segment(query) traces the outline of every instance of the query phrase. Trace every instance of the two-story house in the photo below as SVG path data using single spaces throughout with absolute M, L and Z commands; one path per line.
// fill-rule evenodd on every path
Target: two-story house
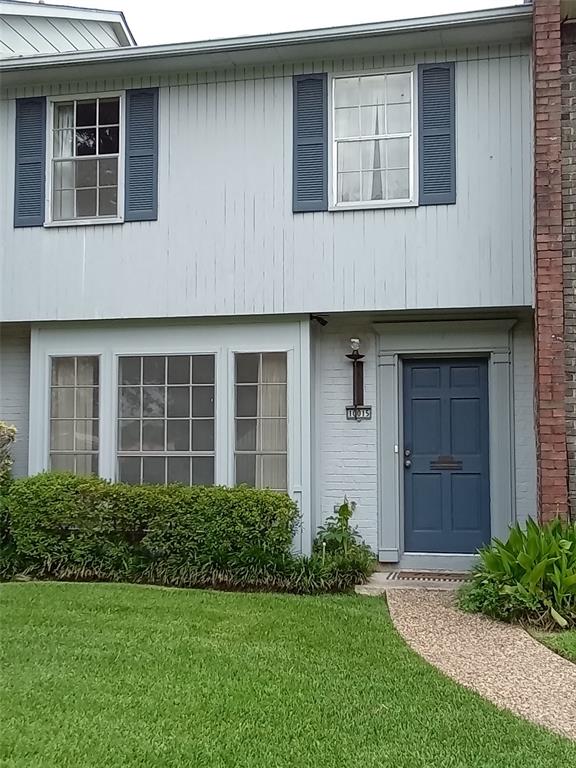
M 58 468 L 133 483 L 244 483 L 287 491 L 298 501 L 302 516 L 299 546 L 308 552 L 316 527 L 345 495 L 357 503 L 355 522 L 382 562 L 421 568 L 466 568 L 476 547 L 537 512 L 534 378 L 532 7 L 517 6 L 444 16 L 195 43 L 6 55 L 0 63 L 1 268 L 0 303 L 2 330 L 0 416 L 14 421 L 20 430 L 15 470 L 22 474 Z

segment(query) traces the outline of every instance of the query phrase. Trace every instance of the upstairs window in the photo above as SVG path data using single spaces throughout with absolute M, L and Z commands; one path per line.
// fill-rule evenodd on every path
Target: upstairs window
M 115 97 L 76 99 L 68 101 L 54 101 L 53 106 L 52 130 L 51 191 L 51 214 L 54 222 L 115 218 L 119 216 L 118 194 L 121 165 L 121 97 Z
M 414 200 L 413 119 L 413 78 L 411 72 L 392 73 L 354 77 L 334 77 L 333 82 L 333 167 L 334 197 L 336 204 L 342 206 L 364 204 L 380 205 L 409 203 Z

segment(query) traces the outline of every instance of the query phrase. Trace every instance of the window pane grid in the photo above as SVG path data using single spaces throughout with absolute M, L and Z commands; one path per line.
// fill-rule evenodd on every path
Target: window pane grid
M 287 490 L 287 353 L 236 353 L 235 358 L 236 377 L 235 383 L 235 483 L 267 488 L 283 492 Z
M 55 470 L 65 470 L 80 474 L 96 474 L 98 470 L 99 410 L 98 395 L 98 357 L 52 357 L 51 363 L 50 410 L 50 469 Z
M 412 171 L 412 74 L 407 72 L 357 77 L 334 78 L 334 115 L 336 202 L 341 203 L 353 203 L 369 201 L 409 201 L 411 197 Z
M 126 356 L 119 358 L 117 455 L 119 480 L 132 483 L 156 483 L 179 482 L 187 484 L 214 484 L 214 406 L 215 396 L 214 355 L 186 355 L 164 356 L 145 356 Z
M 53 219 L 59 221 L 72 219 L 114 217 L 118 215 L 118 181 L 120 129 L 120 97 L 102 99 L 74 100 L 70 102 L 55 102 L 54 107 L 52 183 L 53 200 L 52 205 Z

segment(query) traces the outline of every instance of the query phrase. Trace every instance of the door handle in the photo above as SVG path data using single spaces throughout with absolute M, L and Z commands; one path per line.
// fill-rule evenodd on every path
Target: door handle
M 405 459 L 404 464 L 405 468 L 410 468 L 412 463 L 410 459 L 406 458 L 408 459 Z

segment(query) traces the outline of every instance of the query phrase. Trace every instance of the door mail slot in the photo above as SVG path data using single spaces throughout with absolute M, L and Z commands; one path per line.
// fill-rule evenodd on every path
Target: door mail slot
M 462 470 L 463 465 L 461 460 L 457 460 L 452 456 L 439 456 L 437 459 L 430 462 L 430 469 L 435 470 Z

